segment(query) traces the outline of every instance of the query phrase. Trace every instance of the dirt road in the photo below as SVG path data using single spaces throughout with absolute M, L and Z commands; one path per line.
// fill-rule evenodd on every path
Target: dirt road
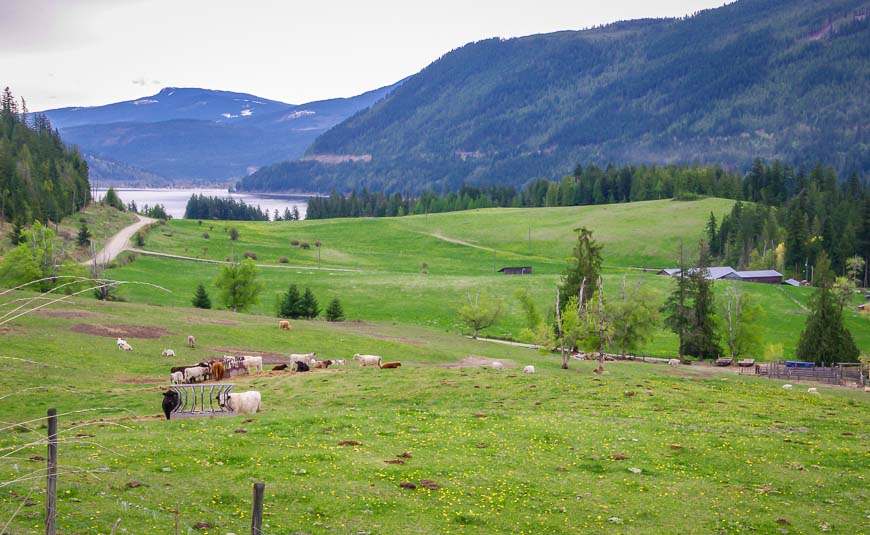
M 143 227 L 156 221 L 156 219 L 151 218 L 137 214 L 139 221 L 124 228 L 112 237 L 101 251 L 97 255 L 97 261 L 101 264 L 106 264 L 112 260 L 125 249 L 129 248 L 129 240 L 135 233 Z M 93 258 L 82 263 L 86 265 L 93 265 Z

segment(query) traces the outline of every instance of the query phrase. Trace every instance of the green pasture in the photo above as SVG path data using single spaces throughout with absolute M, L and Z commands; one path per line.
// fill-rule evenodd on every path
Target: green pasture
M 283 222 L 172 221 L 150 233 L 145 249 L 184 256 L 220 260 L 250 252 L 256 253 L 258 263 L 275 264 L 284 256 L 290 265 L 317 266 L 318 252 L 313 243 L 320 241 L 320 267 L 398 272 L 419 272 L 424 261 L 430 274 L 474 276 L 491 274 L 502 266 L 531 265 L 537 273 L 560 274 L 576 240 L 575 228 L 586 226 L 594 230 L 596 239 L 605 245 L 605 265 L 620 267 L 667 267 L 675 265 L 679 240 L 684 240 L 688 249 L 696 249 L 711 210 L 719 217 L 730 209 L 734 201 L 711 198 L 692 202 L 656 201 L 596 206 L 514 209 L 492 209 L 392 218 L 339 219 Z M 310 243 L 311 248 L 306 250 L 290 245 L 293 240 Z M 231 228 L 239 230 L 239 239 L 233 242 L 228 235 Z
M 252 482 L 264 481 L 266 533 L 354 534 L 437 533 L 780 533 L 868 533 L 869 423 L 867 393 L 820 387 L 821 396 L 806 394 L 806 384 L 785 392 L 780 383 L 700 366 L 671 367 L 637 362 L 607 363 L 608 375 L 595 376 L 592 362 L 572 362 L 568 371 L 559 369 L 558 357 L 525 349 L 467 339 L 441 330 L 387 321 L 334 323 L 295 320 L 291 332 L 278 330 L 275 319 L 266 316 L 81 299 L 49 312 L 37 312 L 4 325 L 0 335 L 4 379 L 0 384 L 0 526 L 15 534 L 43 533 L 45 444 L 28 445 L 46 435 L 41 417 L 52 406 L 60 413 L 59 533 L 109 533 L 117 518 L 129 533 L 172 533 L 174 504 L 179 504 L 179 533 L 248 533 Z M 234 380 L 237 392 L 255 388 L 263 394 L 263 411 L 251 417 L 165 421 L 159 411 L 169 367 L 225 354 L 261 354 L 269 358 L 311 350 L 323 358 L 350 358 L 355 352 L 380 354 L 404 365 L 392 371 L 351 365 L 303 374 L 270 371 Z M 448 363 L 495 358 L 510 366 L 502 373 L 487 367 L 443 367 Z M 118 352 L 114 337 L 121 335 L 135 347 L 132 352 Z M 184 347 L 188 333 L 198 337 L 197 349 Z M 537 367 L 535 376 L 520 373 L 527 363 Z M 163 348 L 174 348 L 176 358 L 161 358 Z M 213 527 L 191 529 L 199 521 Z

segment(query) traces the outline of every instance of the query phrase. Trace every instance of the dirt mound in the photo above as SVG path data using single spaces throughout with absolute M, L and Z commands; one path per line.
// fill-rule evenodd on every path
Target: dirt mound
M 40 315 L 55 318 L 62 318 L 66 319 L 75 318 L 84 318 L 99 317 L 99 314 L 85 310 L 57 309 L 39 309 L 36 313 Z
M 501 362 L 505 368 L 509 368 L 513 367 L 513 363 L 487 357 L 476 355 L 468 355 L 460 361 L 441 363 L 419 363 L 420 366 L 430 366 L 450 368 L 479 367 L 491 367 L 494 362 Z
M 123 384 L 148 384 L 161 383 L 166 382 L 166 378 L 159 378 L 137 377 L 117 377 L 116 381 Z
M 118 325 L 90 324 L 76 324 L 70 330 L 77 333 L 111 338 L 154 339 L 173 334 L 162 328 L 149 326 L 117 324 Z

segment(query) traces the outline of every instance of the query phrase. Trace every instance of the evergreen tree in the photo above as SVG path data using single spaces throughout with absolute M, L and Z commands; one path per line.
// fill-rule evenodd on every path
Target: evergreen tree
M 102 200 L 102 204 L 104 205 L 113 207 L 120 211 L 124 211 L 126 207 L 117 194 L 114 189 L 115 188 L 110 187 L 106 192 Z
M 209 296 L 203 283 L 200 282 L 196 290 L 194 297 L 192 301 L 193 306 L 197 308 L 207 309 L 211 309 L 212 304 Z
M 313 319 L 319 315 L 320 309 L 317 301 L 313 293 L 310 288 L 306 288 L 301 301 L 301 306 L 303 317 Z
M 808 318 L 800 337 L 796 353 L 796 357 L 800 360 L 815 362 L 824 365 L 831 365 L 837 362 L 857 362 L 859 351 L 850 332 L 844 325 L 842 312 L 837 303 L 829 286 L 823 285 L 818 289 L 811 305 L 811 314 Z
M 88 228 L 87 224 L 83 221 L 80 226 L 79 231 L 77 237 L 77 244 L 81 247 L 87 247 L 90 243 L 90 239 L 92 235 Z
M 716 357 L 721 354 L 716 327 L 714 304 L 713 281 L 708 278 L 709 272 L 707 268 L 709 263 L 706 246 L 702 241 L 700 248 L 699 266 L 689 274 L 689 291 L 692 301 L 690 317 L 690 327 L 685 340 L 685 353 L 702 359 Z
M 286 292 L 280 297 L 278 308 L 278 317 L 289 319 L 296 319 L 304 316 L 304 311 L 302 307 L 302 301 L 298 290 L 296 284 L 291 284 Z
M 336 296 L 330 303 L 326 311 L 326 317 L 327 321 L 336 322 L 344 320 L 344 314 L 342 306 L 338 298 Z
M 590 230 L 584 226 L 575 230 L 578 235 L 578 241 L 568 265 L 562 277 L 562 283 L 560 287 L 561 294 L 565 299 L 560 308 L 563 309 L 568 299 L 572 296 L 578 295 L 582 285 L 583 294 L 579 303 L 582 307 L 598 289 L 597 283 L 602 261 L 601 251 L 603 246 L 599 245 L 594 239 Z
M 16 219 L 13 223 L 7 235 L 12 245 L 15 246 L 23 242 L 24 238 L 23 233 L 23 226 L 20 221 L 21 220 Z
M 670 330 L 678 336 L 678 349 L 680 360 L 684 359 L 687 336 L 691 325 L 691 315 L 689 281 L 686 270 L 683 246 L 681 242 L 680 247 L 679 272 L 675 280 L 675 288 L 667 298 L 661 310 L 664 317 L 664 323 Z
M 711 210 L 706 227 L 707 240 L 708 246 L 711 256 L 714 255 L 718 256 L 720 253 L 719 242 L 718 238 L 719 238 L 717 223 L 715 216 Z

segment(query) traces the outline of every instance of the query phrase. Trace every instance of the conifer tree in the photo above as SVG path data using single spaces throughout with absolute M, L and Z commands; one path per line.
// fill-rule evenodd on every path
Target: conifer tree
M 564 309 L 567 299 L 578 294 L 582 284 L 584 289 L 583 296 L 580 296 L 580 306 L 584 305 L 587 300 L 598 290 L 597 283 L 602 261 L 601 251 L 603 246 L 599 245 L 593 238 L 591 230 L 585 227 L 575 229 L 578 235 L 578 240 L 569 263 L 562 277 L 561 294 L 565 299 L 560 309 Z
M 77 244 L 81 247 L 87 247 L 90 243 L 90 239 L 92 235 L 88 228 L 87 224 L 83 221 L 80 226 L 79 231 L 77 237 Z
M 320 309 L 317 301 L 313 293 L 310 288 L 306 288 L 302 298 L 301 305 L 304 317 L 311 319 L 315 318 L 320 314 Z
M 278 317 L 289 319 L 295 319 L 303 317 L 302 301 L 297 287 L 295 284 L 291 284 L 286 292 L 281 297 L 279 301 L 278 312 Z
M 836 301 L 829 285 L 821 285 L 817 291 L 811 305 L 811 314 L 808 318 L 798 344 L 796 356 L 799 360 L 810 361 L 825 365 L 832 365 L 838 362 L 857 362 L 859 351 L 850 332 L 844 325 L 842 312 Z
M 342 306 L 338 298 L 336 296 L 330 303 L 326 311 L 326 320 L 332 322 L 336 322 L 344 320 L 344 314 Z
M 211 309 L 212 304 L 209 296 L 203 283 L 200 282 L 196 290 L 194 297 L 192 301 L 193 306 L 197 308 L 207 309 Z

